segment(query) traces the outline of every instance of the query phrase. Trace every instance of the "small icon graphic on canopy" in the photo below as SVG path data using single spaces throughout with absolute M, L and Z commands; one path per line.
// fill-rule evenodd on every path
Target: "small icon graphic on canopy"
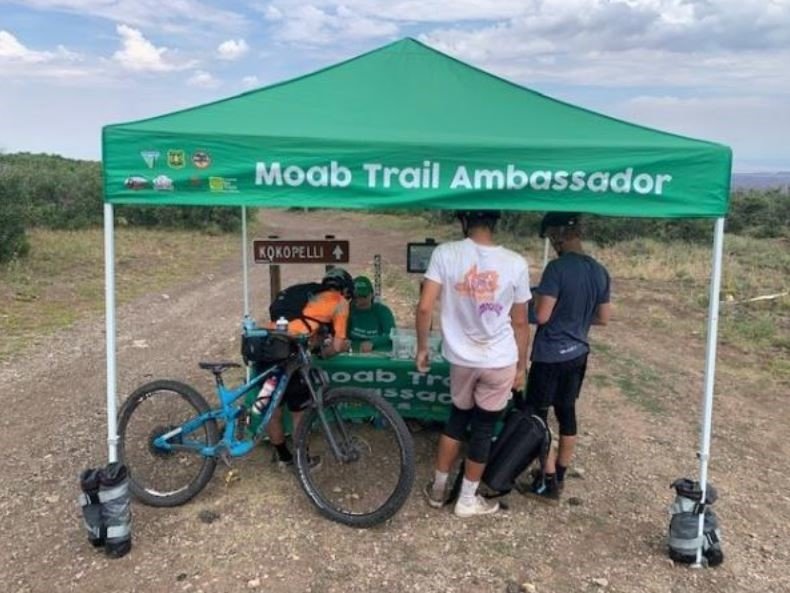
M 208 168 L 211 164 L 212 161 L 210 156 L 207 152 L 203 151 L 198 151 L 192 154 L 192 162 L 196 168 L 203 169 Z
M 209 178 L 209 188 L 211 192 L 226 193 L 236 193 L 239 191 L 236 183 L 236 178 L 213 177 L 213 176 Z
M 172 179 L 165 175 L 159 175 L 153 179 L 153 185 L 155 190 L 160 191 L 173 191 L 173 183 Z
M 141 151 L 140 154 L 148 168 L 151 169 L 155 168 L 156 165 L 160 156 L 160 152 L 153 150 L 148 150 L 144 151 Z
M 134 190 L 138 190 L 147 188 L 149 183 L 145 177 L 139 176 L 130 176 L 124 181 L 124 185 L 127 189 Z
M 169 150 L 167 154 L 167 163 L 170 168 L 180 169 L 184 167 L 186 158 L 184 150 Z

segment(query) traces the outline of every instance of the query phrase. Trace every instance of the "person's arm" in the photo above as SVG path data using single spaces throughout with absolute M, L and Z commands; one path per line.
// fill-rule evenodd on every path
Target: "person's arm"
M 375 350 L 375 348 L 385 347 L 391 343 L 390 332 L 395 326 L 394 316 L 391 310 L 386 306 L 380 303 L 376 310 L 379 321 L 380 334 L 370 340 Z
M 560 277 L 561 273 L 556 262 L 559 260 L 554 260 L 547 265 L 543 272 L 539 286 L 535 290 L 535 317 L 538 325 L 543 325 L 549 322 L 559 297 L 561 281 Z
M 527 310 L 527 303 L 517 303 L 512 306 L 510 313 L 510 318 L 513 329 L 518 352 L 517 370 L 513 385 L 513 389 L 520 391 L 524 389 L 526 382 L 526 374 L 527 356 L 530 333 Z
M 611 281 L 608 273 L 604 269 L 605 283 L 604 288 L 600 300 L 593 317 L 592 324 L 604 326 L 608 324 L 610 318 L 611 312 L 610 294 L 611 290 Z
M 535 294 L 535 315 L 538 325 L 545 325 L 550 319 L 557 301 L 557 298 L 552 296 L 538 293 Z
M 335 310 L 332 320 L 332 324 L 334 333 L 330 348 L 324 351 L 324 357 L 332 356 L 338 353 L 348 351 L 347 329 L 349 318 L 349 304 L 341 295 L 340 301 Z
M 602 303 L 597 306 L 592 322 L 593 325 L 599 325 L 604 326 L 608 324 L 610 318 L 611 310 L 611 303 Z
M 430 362 L 428 346 L 428 341 L 434 306 L 441 292 L 441 283 L 426 278 L 424 281 L 420 298 L 416 311 L 415 319 L 417 338 L 417 346 L 416 365 L 419 372 L 428 372 L 430 366 Z

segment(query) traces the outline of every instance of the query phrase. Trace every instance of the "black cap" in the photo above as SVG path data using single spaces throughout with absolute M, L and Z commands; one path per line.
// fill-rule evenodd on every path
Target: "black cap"
M 560 227 L 573 228 L 578 226 L 580 214 L 578 213 L 566 212 L 548 212 L 541 221 L 539 237 L 545 238 L 546 230 L 550 227 Z

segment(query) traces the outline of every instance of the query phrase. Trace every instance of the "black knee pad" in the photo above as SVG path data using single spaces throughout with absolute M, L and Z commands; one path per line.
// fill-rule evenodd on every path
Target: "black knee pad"
M 492 412 L 476 407 L 473 410 L 471 425 L 471 433 L 467 456 L 469 460 L 479 463 L 487 463 L 492 443 L 492 438 L 495 425 L 501 415 L 501 411 Z
M 575 436 L 577 433 L 577 426 L 575 409 L 574 405 L 567 406 L 565 405 L 559 406 L 555 405 L 554 408 L 555 413 L 559 426 L 559 432 L 561 436 Z
M 455 440 L 460 441 L 464 440 L 466 429 L 471 419 L 474 408 L 466 410 L 463 410 L 452 404 L 450 415 L 448 420 L 444 427 L 443 434 Z

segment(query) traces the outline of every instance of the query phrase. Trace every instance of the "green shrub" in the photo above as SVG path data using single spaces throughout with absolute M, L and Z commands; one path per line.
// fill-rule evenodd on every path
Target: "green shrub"
M 14 258 L 25 256 L 30 250 L 25 228 L 27 204 L 22 188 L 22 181 L 13 172 L 9 171 L 0 162 L 0 263 L 4 263 Z

